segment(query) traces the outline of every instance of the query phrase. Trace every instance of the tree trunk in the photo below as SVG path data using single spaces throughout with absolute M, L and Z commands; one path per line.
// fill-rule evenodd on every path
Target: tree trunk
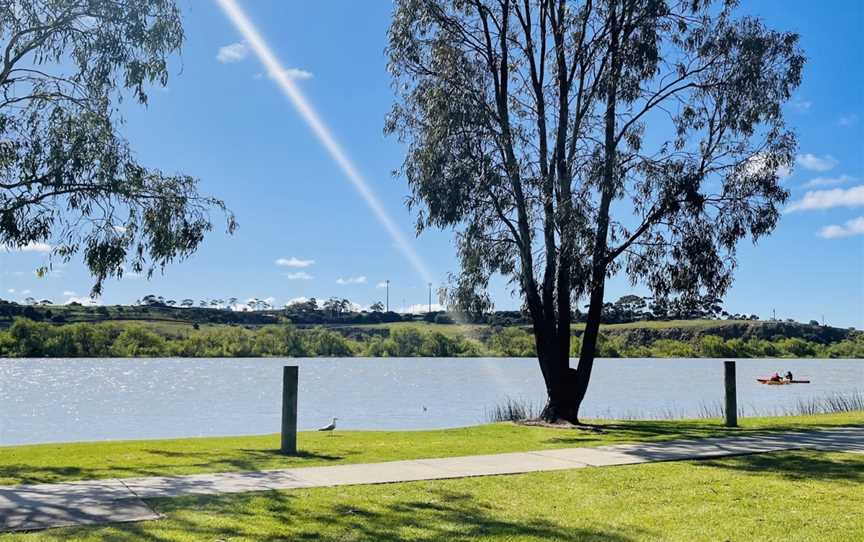
M 554 322 L 549 325 L 549 332 L 537 337 L 538 347 L 538 358 L 546 386 L 547 396 L 547 402 L 540 416 L 544 420 L 552 423 L 563 422 L 578 424 L 578 414 L 579 404 L 574 393 L 576 381 L 576 372 L 569 367 L 569 349 L 560 348 L 562 342 L 557 336 L 557 331 Z
M 586 320 L 586 325 L 583 335 L 578 366 L 575 372 L 574 378 L 573 399 L 576 405 L 577 413 L 585 397 L 593 368 L 593 364 L 596 357 L 596 348 L 599 335 L 599 328 L 601 320 L 604 296 L 605 270 L 604 275 L 600 277 L 591 292 L 589 308 Z
M 621 71 L 621 62 L 619 54 L 620 23 L 616 4 L 612 3 L 609 14 L 610 32 L 610 77 L 607 83 L 606 96 L 604 151 L 605 155 L 602 174 L 601 202 L 598 211 L 592 260 L 590 303 L 578 366 L 575 370 L 569 367 L 569 351 L 561 353 L 560 348 L 552 349 L 558 357 L 551 384 L 545 374 L 549 399 L 543 414 L 543 418 L 551 421 L 562 420 L 578 423 L 579 410 L 586 394 L 593 367 L 602 313 L 607 265 L 607 240 L 609 225 L 609 210 L 615 191 L 616 150 L 617 144 L 615 135 L 618 81 Z M 560 338 L 561 333 L 569 333 L 569 320 L 566 326 L 559 327 L 558 333 L 551 336 Z M 567 295 L 569 310 L 569 286 L 563 293 L 559 290 L 558 295 Z
M 581 402 L 576 397 L 573 392 L 576 382 L 575 375 L 576 371 L 566 366 L 559 374 L 552 387 L 547 381 L 547 402 L 540 416 L 542 419 L 551 423 L 568 422 L 574 424 L 580 424 L 578 415 Z
M 579 424 L 579 412 L 588 388 L 595 358 L 604 297 L 605 270 L 602 272 L 596 287 L 592 289 L 585 331 L 582 337 L 582 345 L 577 369 L 570 368 L 569 352 L 555 347 L 558 340 L 554 335 L 543 337 L 543 348 L 538 344 L 538 356 L 547 391 L 547 403 L 540 416 L 543 420 L 554 423 L 564 421 L 574 424 Z

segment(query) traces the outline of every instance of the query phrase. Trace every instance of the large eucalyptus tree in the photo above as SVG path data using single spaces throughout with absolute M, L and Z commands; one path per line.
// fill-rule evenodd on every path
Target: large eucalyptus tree
M 402 171 L 411 189 L 409 204 L 418 211 L 418 231 L 432 227 L 456 229 L 461 269 L 451 290 L 457 300 L 482 300 L 492 274 L 507 275 L 521 294 L 533 321 L 539 364 L 549 393 L 544 418 L 576 422 L 592 373 L 607 278 L 619 272 L 649 288 L 658 299 L 722 295 L 731 284 L 739 239 L 757 239 L 773 230 L 787 195 L 777 174 L 792 164 L 797 139 L 786 127 L 781 107 L 799 84 L 804 60 L 796 34 L 770 30 L 760 19 L 735 16 L 735 2 L 715 3 L 703 0 L 399 0 L 389 33 L 389 65 L 398 97 L 385 129 L 408 144 Z M 570 368 L 571 306 L 582 299 L 588 299 L 587 322 L 576 367 Z
M 183 39 L 180 14 L 173 0 L 0 0 L 0 248 L 19 248 L 35 243 L 52 243 L 52 256 L 66 261 L 80 251 L 95 280 L 93 294 L 98 294 L 106 277 L 123 275 L 124 270 L 148 273 L 195 250 L 212 227 L 209 212 L 214 209 L 227 214 L 227 231 L 233 231 L 236 222 L 221 200 L 199 195 L 196 179 L 187 175 L 170 175 L 141 165 L 118 130 L 120 100 L 125 96 L 146 105 L 148 86 L 165 86 L 168 76 L 167 57 L 180 49 Z

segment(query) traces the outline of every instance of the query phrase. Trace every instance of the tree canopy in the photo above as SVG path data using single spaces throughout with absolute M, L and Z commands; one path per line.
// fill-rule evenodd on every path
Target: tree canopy
M 546 417 L 575 420 L 591 374 L 607 278 L 618 273 L 648 287 L 655 299 L 721 297 L 730 286 L 736 263 L 736 243 L 743 238 L 759 239 L 774 229 L 787 196 L 778 173 L 792 165 L 797 140 L 785 124 L 782 108 L 800 82 L 804 59 L 796 34 L 772 30 L 757 18 L 735 16 L 735 2 L 639 0 L 402 0 L 397 3 L 389 33 L 389 65 L 398 99 L 384 129 L 408 144 L 402 172 L 412 190 L 409 205 L 418 211 L 417 229 L 455 228 L 462 267 L 452 289 L 458 301 L 481 301 L 492 274 L 504 274 L 523 297 L 533 321 L 539 360 L 550 398 Z M 577 369 L 569 369 L 571 307 L 587 296 L 590 305 Z
M 95 279 L 92 294 L 100 293 L 104 280 L 128 272 L 149 273 L 193 252 L 213 226 L 210 215 L 212 209 L 226 214 L 228 232 L 235 230 L 236 222 L 221 200 L 198 194 L 198 180 L 185 174 L 170 175 L 140 164 L 118 128 L 122 121 L 118 106 L 125 96 L 146 105 L 148 88 L 168 84 L 168 57 L 181 48 L 183 37 L 180 14 L 174 0 L 9 0 L 0 2 L 0 31 L 2 63 L 0 70 L 0 245 L 13 249 L 44 242 L 52 243 L 52 257 L 67 261 L 79 252 Z

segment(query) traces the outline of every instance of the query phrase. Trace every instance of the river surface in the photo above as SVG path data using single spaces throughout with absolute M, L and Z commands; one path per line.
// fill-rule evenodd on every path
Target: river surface
M 305 359 L 0 359 L 0 445 L 52 442 L 274 433 L 279 431 L 282 366 L 287 364 L 300 366 L 299 425 L 303 431 L 327 424 L 332 416 L 339 417 L 338 428 L 404 430 L 464 426 L 486 422 L 489 409 L 510 397 L 540 405 L 545 395 L 536 360 L 499 358 L 452 359 L 448 358 L 313 358 Z M 698 417 L 708 410 L 718 415 L 723 393 L 723 360 L 701 359 L 601 359 L 597 360 L 582 415 L 587 418 L 649 418 Z M 738 403 L 745 415 L 781 414 L 795 409 L 801 401 L 864 390 L 864 360 L 738 360 Z M 808 385 L 766 386 L 756 383 L 757 376 L 788 370 L 813 382 Z

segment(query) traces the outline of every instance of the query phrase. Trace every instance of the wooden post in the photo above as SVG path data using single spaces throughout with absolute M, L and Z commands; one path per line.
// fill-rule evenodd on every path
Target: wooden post
M 737 401 L 736 378 L 736 365 L 735 361 L 724 361 L 725 375 L 725 425 L 728 427 L 737 427 Z
M 282 406 L 281 435 L 281 453 L 285 455 L 294 455 L 297 451 L 297 413 L 298 391 L 298 366 L 284 366 L 283 371 Z

